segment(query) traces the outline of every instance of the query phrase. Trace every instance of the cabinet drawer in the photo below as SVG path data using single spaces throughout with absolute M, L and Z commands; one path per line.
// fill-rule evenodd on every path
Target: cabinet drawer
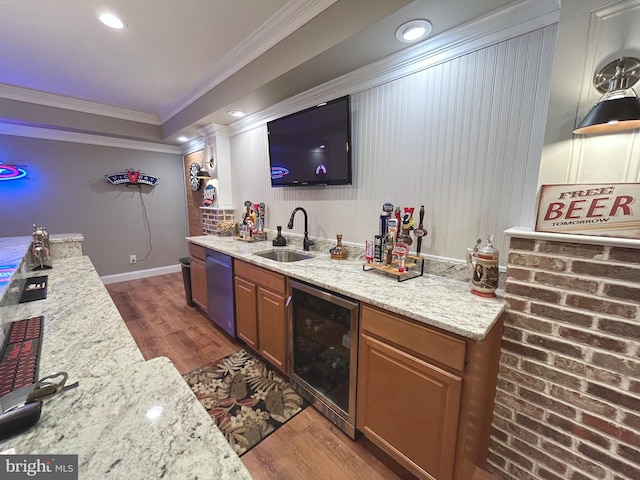
M 273 272 L 264 269 L 241 261 L 235 260 L 234 263 L 235 274 L 278 293 L 285 294 L 286 288 L 285 278 L 283 275 Z
M 401 347 L 433 360 L 458 371 L 463 371 L 464 367 L 466 344 L 461 340 L 416 324 L 410 320 L 363 304 L 361 318 L 361 330 L 367 332 L 394 343 Z
M 198 258 L 204 262 L 205 260 L 205 248 L 199 245 L 194 244 L 190 242 L 189 243 L 189 252 L 190 256 Z

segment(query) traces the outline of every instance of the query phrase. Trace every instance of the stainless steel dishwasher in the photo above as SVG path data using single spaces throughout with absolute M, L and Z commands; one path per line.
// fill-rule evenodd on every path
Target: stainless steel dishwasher
M 235 338 L 235 326 L 232 260 L 230 256 L 211 250 L 206 249 L 206 256 L 207 297 L 208 303 L 208 317 L 229 334 Z

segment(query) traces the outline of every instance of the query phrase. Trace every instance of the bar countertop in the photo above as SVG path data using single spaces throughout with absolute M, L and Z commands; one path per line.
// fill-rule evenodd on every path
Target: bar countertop
M 237 259 L 270 269 L 294 279 L 300 280 L 407 317 L 419 322 L 471 339 L 482 340 L 499 318 L 505 307 L 504 301 L 500 298 L 482 298 L 469 293 L 469 283 L 425 272 L 423 276 L 401 282 L 380 272 L 363 270 L 363 259 L 332 260 L 328 251 L 314 250 L 302 253 L 312 255 L 311 259 L 293 262 L 279 262 L 254 255 L 260 252 L 277 249 L 287 249 L 302 250 L 291 247 L 273 247 L 271 241 L 248 242 L 235 240 L 230 236 L 203 235 L 186 238 L 189 242 L 227 254 Z
M 88 257 L 78 256 L 54 260 L 52 269 L 45 272 L 49 279 L 47 299 L 0 308 L 2 323 L 44 315 L 44 329 L 39 371 L 39 378 L 64 370 L 69 376 L 67 383 L 79 382 L 79 386 L 44 401 L 40 421 L 29 430 L 0 442 L 0 451 L 18 454 L 77 454 L 79 458 L 79 479 L 134 479 L 251 479 L 250 474 L 171 362 L 163 357 L 145 361 Z M 12 239 L 0 239 L 0 259 L 19 265 L 29 246 L 30 237 L 16 237 Z

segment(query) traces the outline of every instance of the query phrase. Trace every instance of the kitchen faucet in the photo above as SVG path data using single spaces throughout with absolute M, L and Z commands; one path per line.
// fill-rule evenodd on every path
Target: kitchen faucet
M 307 213 L 305 209 L 301 207 L 296 207 L 293 211 L 290 218 L 289 222 L 287 226 L 288 229 L 292 229 L 294 225 L 294 217 L 297 211 L 302 211 L 304 215 L 304 229 L 303 250 L 305 251 L 309 251 L 309 247 L 315 244 L 315 242 L 308 239 L 308 218 Z

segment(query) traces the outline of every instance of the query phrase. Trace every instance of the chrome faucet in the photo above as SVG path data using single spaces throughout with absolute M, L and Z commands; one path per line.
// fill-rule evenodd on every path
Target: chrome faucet
M 287 226 L 288 229 L 292 229 L 294 225 L 294 217 L 297 211 L 302 211 L 304 215 L 304 229 L 303 250 L 305 251 L 309 251 L 309 247 L 314 245 L 316 242 L 309 240 L 308 235 L 308 218 L 307 213 L 305 209 L 301 207 L 296 207 L 293 211 L 290 218 L 289 222 Z

